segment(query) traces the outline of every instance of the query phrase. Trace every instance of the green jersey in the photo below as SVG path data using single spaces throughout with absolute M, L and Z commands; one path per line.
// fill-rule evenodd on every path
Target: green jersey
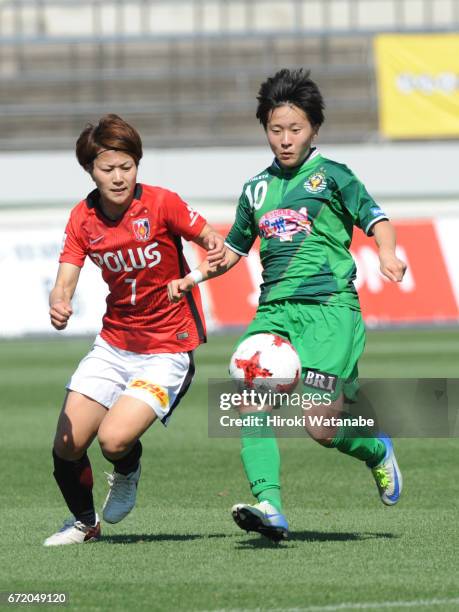
M 322 157 L 315 148 L 302 165 L 293 169 L 282 169 L 275 159 L 272 165 L 246 183 L 239 201 L 235 221 L 226 239 L 227 245 L 238 254 L 246 256 L 256 239 L 260 237 L 260 256 L 263 269 L 260 304 L 283 299 L 291 299 L 348 305 L 353 308 L 359 308 L 358 298 L 353 282 L 356 275 L 355 263 L 349 251 L 354 224 L 371 236 L 373 224 L 387 217 L 368 193 L 363 185 L 345 165 Z

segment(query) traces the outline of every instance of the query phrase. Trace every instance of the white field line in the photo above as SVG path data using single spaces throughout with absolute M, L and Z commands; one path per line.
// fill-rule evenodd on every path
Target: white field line
M 423 599 L 407 601 L 394 601 L 372 602 L 361 603 L 357 602 L 353 603 L 352 602 L 319 606 L 312 606 L 297 608 L 256 608 L 244 609 L 240 608 L 234 609 L 223 609 L 208 611 L 206 612 L 337 612 L 349 610 L 379 610 L 395 608 L 415 608 L 431 606 L 454 606 L 459 607 L 459 597 L 455 598 L 429 599 Z

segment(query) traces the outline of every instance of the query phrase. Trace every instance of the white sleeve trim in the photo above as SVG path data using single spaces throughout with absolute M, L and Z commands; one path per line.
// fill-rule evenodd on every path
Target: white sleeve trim
M 240 251 L 233 246 L 227 242 L 223 243 L 231 250 L 237 254 L 244 257 L 248 257 L 248 254 Z
M 386 215 L 382 215 L 378 217 L 377 217 L 371 221 L 370 222 L 367 226 L 365 230 L 365 234 L 369 235 L 369 232 L 376 222 L 378 222 L 384 219 L 389 221 L 389 219 Z

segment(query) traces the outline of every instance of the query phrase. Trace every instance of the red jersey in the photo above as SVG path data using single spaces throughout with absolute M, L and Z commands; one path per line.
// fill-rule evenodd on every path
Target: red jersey
M 103 319 L 102 337 L 109 343 L 119 348 L 140 353 L 158 353 L 190 351 L 205 341 L 205 326 L 199 290 L 197 286 L 177 304 L 170 304 L 167 294 L 167 285 L 170 280 L 182 277 L 190 271 L 183 255 L 181 237 L 190 240 L 198 236 L 206 223 L 205 219 L 183 202 L 178 195 L 162 188 L 137 184 L 132 203 L 121 218 L 114 221 L 106 217 L 100 209 L 98 189 L 92 192 L 72 210 L 66 227 L 64 244 L 59 261 L 82 267 L 87 255 L 101 270 L 104 281 L 108 284 L 107 309 Z

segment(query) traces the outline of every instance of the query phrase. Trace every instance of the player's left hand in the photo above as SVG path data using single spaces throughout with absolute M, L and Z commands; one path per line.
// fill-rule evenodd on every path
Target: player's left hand
M 221 235 L 213 231 L 203 238 L 203 245 L 207 252 L 207 260 L 211 268 L 215 268 L 223 264 L 225 260 L 227 249 L 224 243 L 224 239 Z
M 401 260 L 397 257 L 393 251 L 388 252 L 380 252 L 379 255 L 380 263 L 380 267 L 381 273 L 385 276 L 390 280 L 394 282 L 401 282 L 406 271 L 407 267 L 406 263 Z
M 180 301 L 186 292 L 190 291 L 196 285 L 191 278 L 187 277 L 179 279 L 175 279 L 169 282 L 167 288 L 168 298 L 171 303 L 176 303 Z

